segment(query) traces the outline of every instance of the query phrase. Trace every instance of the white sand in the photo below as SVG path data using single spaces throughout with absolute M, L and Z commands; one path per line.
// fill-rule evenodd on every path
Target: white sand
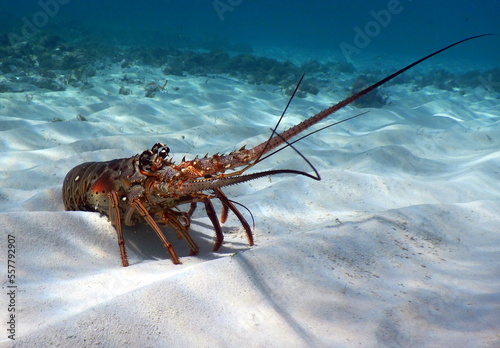
M 133 95 L 118 95 L 122 73 L 112 70 L 93 78 L 94 89 L 47 93 L 35 92 L 30 103 L 23 94 L 0 94 L 0 216 L 2 265 L 7 258 L 7 233 L 16 237 L 16 342 L 19 346 L 104 347 L 132 346 L 207 347 L 308 347 L 500 347 L 500 99 L 484 90 L 467 91 L 465 95 L 428 89 L 412 92 L 400 86 L 390 87 L 392 106 L 371 110 L 367 115 L 312 136 L 297 146 L 315 164 L 324 179 L 320 182 L 291 175 L 267 178 L 225 189 L 229 197 L 247 206 L 256 218 L 255 246 L 249 249 L 237 219 L 233 215 L 225 225 L 226 241 L 219 253 L 212 253 L 213 229 L 201 206 L 195 214 L 191 233 L 201 248 L 200 255 L 190 258 L 184 242 L 175 240 L 183 265 L 174 266 L 148 225 L 126 230 L 131 266 L 122 269 L 114 227 L 98 213 L 64 211 L 60 192 L 64 176 L 73 167 L 85 161 L 101 161 L 133 156 L 159 142 L 167 143 L 177 159 L 234 150 L 245 144 L 252 147 L 265 139 L 288 99 L 274 86 L 256 86 L 220 78 L 170 77 L 169 87 L 179 87 L 145 99 L 143 85 L 131 86 Z M 283 127 L 290 126 L 346 96 L 323 93 L 294 101 Z M 286 150 L 258 165 L 256 169 L 287 168 L 310 170 L 293 150 Z M 11 344 L 4 328 L 8 319 L 5 280 L 1 297 L 2 347 Z M 158 82 L 161 71 L 130 68 L 127 75 Z M 351 116 L 361 111 L 349 106 L 335 116 Z M 78 113 L 88 118 L 87 122 L 75 120 Z M 58 116 L 64 122 L 48 122 Z M 2 279 L 6 279 L 6 267 L 2 267 Z

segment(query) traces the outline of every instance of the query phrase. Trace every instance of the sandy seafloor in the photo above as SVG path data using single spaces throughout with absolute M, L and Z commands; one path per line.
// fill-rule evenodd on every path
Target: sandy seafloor
M 16 346 L 105 347 L 131 346 L 208 347 L 500 347 L 500 96 L 481 87 L 461 93 L 428 87 L 412 92 L 410 86 L 392 86 L 383 90 L 390 95 L 390 104 L 380 109 L 345 108 L 326 122 L 369 110 L 367 115 L 312 136 L 296 145 L 319 170 L 323 180 L 318 182 L 300 176 L 286 175 L 270 177 L 224 189 L 228 196 L 250 208 L 255 218 L 255 247 L 248 247 L 238 220 L 232 215 L 224 226 L 225 243 L 218 253 L 212 252 L 213 229 L 201 206 L 194 215 L 191 232 L 201 249 L 199 256 L 189 257 L 187 247 L 168 232 L 180 254 L 183 265 L 174 265 L 148 225 L 126 229 L 131 267 L 121 268 L 116 233 L 107 218 L 93 212 L 64 212 L 61 189 L 64 176 L 72 167 L 87 161 L 102 161 L 136 155 L 158 142 L 167 143 L 176 159 L 236 150 L 244 144 L 255 146 L 266 138 L 288 99 L 278 87 L 250 85 L 233 79 L 168 76 L 169 88 L 152 98 L 144 98 L 144 86 L 132 86 L 132 95 L 118 95 L 123 71 L 115 67 L 92 77 L 93 88 L 85 90 L 70 88 L 63 92 L 0 93 L 0 217 L 2 261 L 7 259 L 7 233 L 16 237 Z M 282 127 L 290 126 L 344 98 L 345 94 L 324 91 L 294 100 Z M 286 150 L 256 166 L 255 170 L 289 168 L 311 171 L 293 150 Z M 127 76 L 158 82 L 159 69 L 131 67 Z M 6 321 L 6 294 L 2 294 L 2 328 Z M 13 344 L 2 329 L 1 346 Z M 82 114 L 88 121 L 76 119 Z

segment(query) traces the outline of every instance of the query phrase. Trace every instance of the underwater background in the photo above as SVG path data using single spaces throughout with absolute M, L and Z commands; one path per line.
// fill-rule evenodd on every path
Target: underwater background
M 354 46 L 360 50 L 385 56 L 421 54 L 423 48 L 437 47 L 462 38 L 479 34 L 500 32 L 498 17 L 500 4 L 495 0 L 465 1 L 442 0 L 438 1 L 387 0 L 379 1 L 358 0 L 354 1 L 304 1 L 194 0 L 186 1 L 148 0 L 144 1 L 50 0 L 30 1 L 23 0 L 14 2 L 3 1 L 0 7 L 0 33 L 10 33 L 11 42 L 28 39 L 37 33 L 50 33 L 60 35 L 64 40 L 87 43 L 91 40 L 98 44 L 113 45 L 136 45 L 148 47 L 206 49 L 220 49 L 250 52 L 255 49 L 280 47 L 292 50 L 328 51 L 340 53 L 343 42 Z M 472 52 L 466 48 L 458 48 L 455 54 L 459 56 L 472 57 L 484 63 L 497 64 L 500 58 L 500 45 L 493 39 L 487 48 Z M 359 30 L 368 36 L 359 39 L 358 48 L 354 42 Z M 368 53 L 358 51 L 353 55 L 353 59 Z
M 63 71 L 74 73 L 80 84 L 106 61 L 110 63 L 122 62 L 123 66 L 138 65 L 164 67 L 164 74 L 229 74 L 252 83 L 270 83 L 289 89 L 301 73 L 306 73 L 314 87 L 308 92 L 327 87 L 331 81 L 314 81 L 315 74 L 323 72 L 326 79 L 340 72 L 355 72 L 381 76 L 395 67 L 399 67 L 424 53 L 466 37 L 480 34 L 500 32 L 498 17 L 500 4 L 492 0 L 474 1 L 422 1 L 400 0 L 368 1 L 248 1 L 242 0 L 182 1 L 119 1 L 40 0 L 34 1 L 5 2 L 1 5 L 0 20 L 0 71 L 4 73 L 42 75 L 49 79 Z M 433 59 L 433 71 L 425 76 L 405 75 L 398 82 L 417 80 L 420 87 L 431 84 L 442 87 L 475 87 L 487 84 L 489 89 L 499 90 L 500 40 L 490 40 L 487 44 L 472 50 L 464 46 L 458 47 L 451 53 Z M 54 78 L 52 82 L 46 80 L 42 85 L 57 89 L 65 88 Z M 23 91 L 19 86 L 7 86 L 1 82 L 0 91 Z M 426 68 L 427 61 L 415 70 Z M 273 60 L 262 60 L 255 57 L 265 57 Z
M 15 280 L 3 266 L 0 300 L 0 348 L 17 346 L 112 347 L 500 347 L 500 231 L 500 35 L 481 37 L 460 44 L 416 66 L 310 128 L 314 134 L 273 155 L 249 169 L 246 173 L 288 169 L 312 173 L 311 163 L 321 176 L 321 182 L 293 174 L 275 175 L 223 188 L 252 228 L 255 245 L 249 246 L 240 218 L 231 212 L 221 227 L 225 242 L 214 252 L 214 224 L 201 203 L 193 213 L 189 233 L 201 250 L 195 256 L 164 219 L 161 229 L 178 252 L 182 265 L 174 265 L 158 235 L 138 216 L 136 225 L 124 227 L 124 235 L 130 266 L 122 268 L 116 230 L 104 214 L 86 211 L 66 211 L 62 195 L 66 174 L 81 163 L 120 160 L 139 166 L 136 154 L 153 153 L 158 142 L 167 144 L 174 163 L 208 155 L 215 164 L 219 155 L 266 142 L 286 106 L 302 73 L 306 74 L 277 131 L 292 127 L 424 56 L 470 36 L 500 32 L 500 2 L 491 0 L 379 0 L 322 1 L 196 0 L 188 1 L 4 0 L 0 2 L 0 261 L 0 265 L 15 255 Z M 75 197 L 96 194 L 87 185 L 105 169 L 99 166 L 74 178 Z M 142 197 L 148 207 L 160 202 L 154 184 L 141 187 L 152 191 Z M 222 202 L 209 195 L 222 221 Z M 111 166 L 110 180 L 127 175 Z M 15 296 L 8 297 L 6 286 L 18 287 Z M 188 213 L 188 203 L 174 207 Z M 12 319 L 7 300 L 17 311 Z M 123 211 L 131 200 L 123 196 Z M 135 197 L 139 185 L 129 191 Z

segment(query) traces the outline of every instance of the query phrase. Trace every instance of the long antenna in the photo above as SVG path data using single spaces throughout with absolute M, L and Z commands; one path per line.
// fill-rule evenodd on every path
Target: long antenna
M 260 161 L 263 154 L 283 144 L 283 138 L 288 140 L 302 132 L 313 125 L 321 121 L 335 112 L 350 104 L 357 99 L 365 95 L 399 75 L 426 60 L 440 53 L 464 42 L 481 37 L 488 36 L 494 34 L 483 34 L 481 35 L 473 36 L 456 42 L 434 52 L 408 65 L 355 94 L 322 111 L 285 131 L 279 134 L 282 136 L 273 136 L 265 142 L 253 148 L 262 153 L 256 163 Z
M 270 137 L 268 139 L 266 144 L 254 163 L 255 164 L 261 161 L 261 157 L 265 152 L 270 142 L 274 135 L 279 135 L 279 133 L 277 133 L 277 129 L 281 122 L 284 117 L 285 114 L 295 95 L 298 90 L 301 83 L 305 75 L 305 72 L 301 77 L 296 86 L 290 98 L 279 119 L 271 133 Z

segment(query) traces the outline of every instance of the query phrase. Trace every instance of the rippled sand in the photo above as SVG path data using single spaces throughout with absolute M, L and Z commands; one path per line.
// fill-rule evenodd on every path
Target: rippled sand
M 318 168 L 323 180 L 319 182 L 293 175 L 275 176 L 224 189 L 228 196 L 253 211 L 256 246 L 249 248 L 238 220 L 232 215 L 224 226 L 225 243 L 218 253 L 212 252 L 213 229 L 201 206 L 194 215 L 191 232 L 201 249 L 199 256 L 190 257 L 183 241 L 174 241 L 184 265 L 174 266 L 152 231 L 146 225 L 126 229 L 131 267 L 122 268 L 114 227 L 98 213 L 64 211 L 61 195 L 62 180 L 71 168 L 86 161 L 102 161 L 133 156 L 159 142 L 168 144 L 176 160 L 259 145 L 268 135 L 289 98 L 274 86 L 257 86 L 221 77 L 169 77 L 168 90 L 146 99 L 143 85 L 131 86 L 132 95 L 119 95 L 120 74 L 112 69 L 93 78 L 94 88 L 82 91 L 71 89 L 61 92 L 22 94 L 0 94 L 0 229 L 16 238 L 18 341 L 23 344 L 67 345 L 140 346 L 270 346 L 360 346 L 435 346 L 474 347 L 499 345 L 500 317 L 500 229 L 500 102 L 486 91 L 472 90 L 464 94 L 427 88 L 411 92 L 408 86 L 387 87 L 390 104 L 380 109 L 345 108 L 323 123 L 370 110 L 366 115 L 316 134 L 296 146 Z M 293 101 L 282 128 L 288 127 L 344 98 L 345 94 L 322 93 Z M 311 171 L 293 150 L 287 149 L 256 166 L 256 170 L 287 168 Z M 154 82 L 160 71 L 135 69 L 128 75 Z M 5 254 L 7 239 L 3 237 L 0 243 Z M 172 230 L 166 235 L 175 240 Z

